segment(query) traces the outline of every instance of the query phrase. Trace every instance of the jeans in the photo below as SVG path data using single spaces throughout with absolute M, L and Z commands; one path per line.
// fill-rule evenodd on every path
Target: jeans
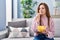
M 36 36 L 35 35 L 34 40 L 54 40 L 54 38 L 49 38 L 45 35 L 44 34 L 40 34 Z

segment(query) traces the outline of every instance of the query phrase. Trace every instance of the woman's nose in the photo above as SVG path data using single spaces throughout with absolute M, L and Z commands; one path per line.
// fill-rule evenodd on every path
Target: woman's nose
M 39 11 L 42 12 L 42 9 Z

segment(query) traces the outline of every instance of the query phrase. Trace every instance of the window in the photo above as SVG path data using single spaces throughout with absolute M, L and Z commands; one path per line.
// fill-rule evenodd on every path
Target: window
M 46 1 L 48 0 L 41 0 L 37 1 L 39 0 L 33 0 L 38 2 L 38 4 L 33 8 L 36 9 L 37 9 L 37 7 L 39 3 L 44 2 L 48 4 L 50 10 L 51 16 L 53 16 L 60 15 L 60 11 L 59 13 L 60 9 L 59 7 L 56 7 L 57 5 L 55 3 L 59 1 L 59 4 L 60 6 L 60 3 L 60 1 L 58 0 L 52 0 L 54 1 L 50 0 Z M 15 18 L 23 18 L 23 13 L 22 15 L 23 12 L 22 11 L 21 0 L 12 0 L 12 16 L 13 20 Z M 36 11 L 36 10 L 35 9 L 35 11 Z M 57 12 L 58 12 L 58 13 L 57 14 Z M 35 12 L 35 14 L 36 14 L 36 13 Z

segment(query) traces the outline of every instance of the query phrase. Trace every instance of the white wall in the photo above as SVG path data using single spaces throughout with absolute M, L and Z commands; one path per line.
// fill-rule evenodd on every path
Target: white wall
M 6 25 L 8 25 L 8 21 L 9 23 L 12 19 L 12 0 L 6 0 Z
M 0 31 L 4 30 L 5 28 L 6 30 L 6 0 L 0 0 Z

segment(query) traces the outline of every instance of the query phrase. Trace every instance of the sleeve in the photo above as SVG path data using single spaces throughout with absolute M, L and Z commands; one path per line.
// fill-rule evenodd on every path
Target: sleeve
M 36 22 L 34 20 L 32 23 L 31 29 L 34 33 L 35 32 L 37 31 L 36 26 Z
M 38 26 L 37 21 L 36 23 L 35 18 L 33 18 L 33 20 L 31 28 L 32 31 L 35 32 L 37 31 L 36 27 Z
M 51 17 L 50 19 L 50 27 L 48 32 L 48 36 L 49 38 L 53 38 L 54 36 L 54 23 Z

